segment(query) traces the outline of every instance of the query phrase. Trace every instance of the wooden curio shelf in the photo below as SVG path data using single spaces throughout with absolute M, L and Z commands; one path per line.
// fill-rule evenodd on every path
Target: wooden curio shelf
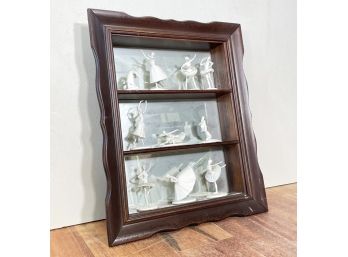
M 267 203 L 262 174 L 258 164 L 255 137 L 252 129 L 250 109 L 248 105 L 248 90 L 242 64 L 244 51 L 240 24 L 219 22 L 203 23 L 188 21 L 162 20 L 152 17 L 133 17 L 124 13 L 92 9 L 88 9 L 88 17 L 91 39 L 91 44 L 97 64 L 97 91 L 101 115 L 101 125 L 104 139 L 103 144 L 103 159 L 107 181 L 106 213 L 107 219 L 108 244 L 114 246 L 145 238 L 158 232 L 176 229 L 192 224 L 220 220 L 229 216 L 245 216 L 267 211 Z M 150 108 L 147 113 L 149 131 L 178 127 L 185 129 L 184 121 L 188 120 L 189 125 L 201 124 L 200 130 L 192 131 L 192 140 L 182 144 L 158 146 L 155 142 L 163 142 L 150 139 L 154 144 L 130 150 L 121 149 L 125 143 L 122 125 L 132 126 L 131 141 L 138 141 L 140 133 L 134 134 L 135 128 L 143 131 L 145 124 L 130 124 L 137 119 L 144 123 L 142 114 L 146 113 L 140 103 L 137 108 L 134 107 L 143 100 L 148 100 Z M 137 68 L 149 65 L 136 76 L 149 75 L 144 81 L 160 82 L 166 79 L 166 89 L 185 81 L 191 83 L 188 79 L 200 74 L 202 79 L 198 85 L 217 85 L 217 89 L 182 90 L 174 89 L 152 90 L 148 89 L 130 90 L 121 89 L 122 84 L 116 79 L 124 78 L 127 86 L 131 88 L 132 82 L 130 75 L 134 74 L 135 64 Z M 169 72 L 177 69 L 179 64 L 183 69 L 182 76 L 168 80 Z M 168 178 L 170 190 L 165 190 L 156 178 Z M 191 166 L 192 160 L 198 160 L 205 155 L 210 156 L 196 167 Z M 126 104 L 135 111 L 129 118 Z M 213 138 L 221 140 L 199 141 L 203 138 Z M 158 165 L 149 165 L 152 157 Z M 197 183 L 197 172 L 203 181 Z M 150 190 L 155 187 L 152 196 L 148 198 Z M 150 155 L 131 158 L 142 154 Z M 197 66 L 197 71 L 192 70 L 193 66 Z M 162 71 L 160 65 L 168 72 Z M 155 122 L 150 124 L 152 118 Z

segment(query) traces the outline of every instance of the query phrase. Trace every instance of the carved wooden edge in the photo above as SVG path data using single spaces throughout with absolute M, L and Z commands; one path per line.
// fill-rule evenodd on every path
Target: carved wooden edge
M 104 25 L 96 14 L 90 9 L 88 9 L 88 19 L 90 34 L 91 45 L 96 64 L 96 85 L 97 95 L 101 113 L 100 122 L 103 135 L 103 162 L 107 183 L 107 188 L 105 201 L 106 211 L 107 227 L 108 241 L 110 246 L 114 240 L 114 235 L 118 234 L 124 222 L 121 215 L 119 213 L 115 213 L 114 210 L 121 210 L 121 203 L 116 197 L 116 202 L 112 192 L 119 190 L 116 187 L 114 190 L 113 185 L 117 185 L 118 180 L 118 176 L 112 176 L 112 170 L 117 170 L 116 160 L 115 159 L 116 147 L 115 128 L 112 119 L 113 114 L 112 101 L 113 98 L 107 89 L 110 84 L 106 60 L 107 58 L 107 52 L 105 48 L 106 42 Z M 111 217 L 120 217 L 120 219 L 115 219 Z
M 233 94 L 235 97 L 234 102 L 238 111 L 236 112 L 239 119 L 240 119 L 236 124 L 240 126 L 238 130 L 242 135 L 240 135 L 241 141 L 241 147 L 244 152 L 244 160 L 243 162 L 247 170 L 247 179 L 248 191 L 254 200 L 263 206 L 265 211 L 268 211 L 268 207 L 263 177 L 258 161 L 257 152 L 257 144 L 256 139 L 252 125 L 252 115 L 249 103 L 249 97 L 248 86 L 244 71 L 243 65 L 244 49 L 241 29 L 240 25 L 231 35 L 228 46 L 231 57 L 229 60 L 233 60 L 233 64 L 229 65 L 231 74 L 233 75 L 235 93 Z
M 129 32 L 133 35 L 135 30 L 139 36 L 146 30 L 146 35 L 157 34 L 165 35 L 168 38 L 187 38 L 186 33 L 190 33 L 190 38 L 193 39 L 195 38 L 199 40 L 203 37 L 209 36 L 214 41 L 226 40 L 229 33 L 238 28 L 239 24 L 219 22 L 213 22 L 205 23 L 189 20 L 181 21 L 170 19 L 165 20 L 150 16 L 140 17 L 131 16 L 123 12 L 110 11 L 94 9 L 88 9 L 88 15 L 93 16 L 102 24 L 106 27 L 113 27 L 114 32 L 121 31 L 123 35 Z
M 251 126 L 251 114 L 248 103 L 247 83 L 244 75 L 242 62 L 243 56 L 243 48 L 240 25 L 236 24 L 218 22 L 204 23 L 189 21 L 162 20 L 152 17 L 135 18 L 124 13 L 100 10 L 88 9 L 88 16 L 91 44 L 96 63 L 96 86 L 101 115 L 100 122 L 103 134 L 103 162 L 107 180 L 107 191 L 105 200 L 108 236 L 109 245 L 113 246 L 151 236 L 156 232 L 177 229 L 192 224 L 198 224 L 203 222 L 219 220 L 231 216 L 244 216 L 264 212 L 268 210 L 262 175 L 257 159 L 257 146 L 253 130 Z M 187 210 L 187 212 L 171 215 L 157 218 L 155 223 L 151 219 L 139 222 L 127 224 L 127 216 L 124 199 L 124 190 L 120 187 L 122 178 L 119 167 L 124 167 L 123 160 L 120 164 L 122 155 L 120 145 L 122 146 L 121 137 L 116 128 L 119 124 L 118 114 L 115 107 L 118 103 L 117 94 L 113 81 L 109 74 L 110 62 L 108 58 L 107 39 L 110 30 L 128 33 L 137 30 L 137 34 L 148 33 L 149 30 L 167 37 L 180 37 L 185 38 L 189 32 L 191 40 L 210 38 L 223 42 L 229 42 L 228 46 L 231 56 L 236 59 L 229 65 L 235 81 L 234 96 L 234 103 L 238 109 L 237 113 L 242 113 L 238 118 L 239 129 L 243 143 L 242 147 L 243 164 L 246 169 L 247 187 L 248 196 L 244 200 L 237 203 L 223 205 L 219 208 L 211 207 L 203 210 Z
M 133 223 L 124 225 L 117 236 L 111 244 L 111 246 L 115 246 L 137 240 L 147 238 L 155 234 L 155 233 L 180 229 L 190 225 L 197 225 L 208 221 L 211 222 L 218 221 L 233 216 L 237 216 L 242 217 L 262 213 L 266 211 L 263 205 L 256 201 L 247 197 L 238 203 L 236 203 L 219 207 L 211 207 L 193 211 L 175 214 L 175 220 L 170 219 L 167 217 L 160 217 L 156 219 L 160 226 L 153 224 L 151 220 L 145 221 L 138 223 Z M 141 233 L 134 233 L 134 231 L 141 231 Z M 216 209 L 220 207 L 220 210 Z

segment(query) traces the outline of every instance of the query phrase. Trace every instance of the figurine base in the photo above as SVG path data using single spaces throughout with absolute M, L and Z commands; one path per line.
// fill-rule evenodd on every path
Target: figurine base
M 158 208 L 157 205 L 154 205 L 150 206 L 138 207 L 136 210 L 139 212 L 151 210 L 157 209 Z
M 189 195 L 195 198 L 197 198 L 196 200 L 198 201 L 205 200 L 205 198 L 211 193 L 209 192 L 195 192 L 197 193 L 193 193 Z
M 204 143 L 217 142 L 221 142 L 221 140 L 213 139 L 205 139 L 207 140 L 202 140 L 200 141 Z
M 216 193 L 212 193 L 209 195 L 207 195 L 207 198 L 210 199 L 221 197 L 226 196 L 229 194 L 227 193 L 220 192 Z
M 140 90 L 140 88 L 138 87 L 124 87 L 123 90 Z
M 172 204 L 175 205 L 189 203 L 194 202 L 197 200 L 194 198 L 188 198 L 178 201 L 173 201 Z
M 143 183 L 143 184 L 136 186 L 139 188 L 146 188 L 150 189 L 154 187 L 156 185 L 153 183 Z
M 159 88 L 153 87 L 155 88 L 150 88 L 150 90 L 166 90 L 163 88 Z
M 158 208 L 165 208 L 170 207 L 173 205 L 171 204 L 159 204 Z

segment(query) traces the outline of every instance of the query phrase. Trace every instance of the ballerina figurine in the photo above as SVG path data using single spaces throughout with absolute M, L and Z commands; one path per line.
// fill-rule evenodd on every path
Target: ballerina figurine
M 129 182 L 135 185 L 138 193 L 139 191 L 143 192 L 145 203 L 144 207 L 138 206 L 137 209 L 139 211 L 143 211 L 153 209 L 154 209 L 158 206 L 150 205 L 149 202 L 149 194 L 151 189 L 155 186 L 154 183 L 150 183 L 148 180 L 149 172 L 152 168 L 150 164 L 148 168 L 146 168 L 144 164 L 140 164 L 139 159 L 137 156 L 137 160 L 138 166 L 135 170 L 135 176 L 132 177 Z
M 135 78 L 137 78 L 137 73 L 135 71 L 131 70 L 130 70 L 127 75 L 126 82 L 124 84 L 124 89 L 130 90 L 139 89 L 135 82 Z
M 204 115 L 203 117 L 202 115 L 201 120 L 198 125 L 198 128 L 197 133 L 199 138 L 204 141 L 208 141 L 212 139 L 212 135 L 211 134 L 208 130 L 206 121 Z
M 213 63 L 211 60 L 211 58 L 210 56 L 202 59 L 200 63 L 200 72 L 202 76 L 206 79 L 208 87 L 207 89 L 216 89 L 213 84 L 212 74 L 214 71 L 213 67 L 212 69 Z
M 185 58 L 185 62 L 181 67 L 180 69 L 182 73 L 185 77 L 185 81 L 184 88 L 186 91 L 188 88 L 188 81 L 192 81 L 193 89 L 199 89 L 196 84 L 195 80 L 195 76 L 197 73 L 197 68 L 191 64 L 196 57 L 196 53 L 193 58 L 190 59 L 187 55 Z
M 221 171 L 226 165 L 227 164 L 222 164 L 222 162 L 220 162 L 213 164 L 213 161 L 209 158 L 207 165 L 205 174 L 205 178 L 207 182 L 207 188 L 209 188 L 208 182 L 209 183 L 213 183 L 214 185 L 215 190 L 211 194 L 206 197 L 209 198 L 214 198 L 223 196 L 227 195 L 227 193 L 221 192 L 218 191 L 217 181 L 221 175 Z
M 162 69 L 162 68 L 158 66 L 155 62 L 155 53 L 153 52 L 147 55 L 144 51 L 141 51 L 143 55 L 146 59 L 150 65 L 150 84 L 155 84 L 155 87 L 151 89 L 163 89 L 163 85 L 161 85 L 161 82 L 166 79 L 167 79 L 167 75 L 165 73 Z
M 193 189 L 195 184 L 196 178 L 194 171 L 194 162 L 190 162 L 189 164 L 182 169 L 181 168 L 182 164 L 180 165 L 178 169 L 178 173 L 174 174 L 168 174 L 165 176 L 170 182 L 174 183 L 174 191 L 175 196 L 173 202 L 172 200 L 172 204 L 180 204 L 192 202 L 196 200 L 195 198 L 189 196 Z
M 132 124 L 130 128 L 127 136 L 126 139 L 128 143 L 127 149 L 130 150 L 139 143 L 140 140 L 144 145 L 145 132 L 144 119 L 144 113 L 146 112 L 147 108 L 147 101 L 141 100 L 138 105 L 137 108 L 133 108 L 129 109 L 127 114 L 128 118 Z M 145 102 L 145 108 L 142 108 L 142 103 Z

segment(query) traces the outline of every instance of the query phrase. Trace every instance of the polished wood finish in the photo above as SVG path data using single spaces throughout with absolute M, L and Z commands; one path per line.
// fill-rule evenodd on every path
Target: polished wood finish
M 188 225 L 218 220 L 231 216 L 246 216 L 267 211 L 268 210 L 262 174 L 257 160 L 256 143 L 251 124 L 251 114 L 249 109 L 247 84 L 244 76 L 242 60 L 243 56 L 243 45 L 240 25 L 220 22 L 213 22 L 208 24 L 189 21 L 162 20 L 151 17 L 136 18 L 123 13 L 107 11 L 88 9 L 88 17 L 91 39 L 91 44 L 96 60 L 97 74 L 96 78 L 97 94 L 101 111 L 101 125 L 103 133 L 103 160 L 107 181 L 106 210 L 108 237 L 109 246 L 113 246 L 148 237 L 157 232 L 178 229 Z M 123 150 L 122 136 L 120 123 L 119 102 L 125 99 L 136 99 L 140 96 L 152 99 L 161 97 L 166 98 L 192 98 L 206 98 L 209 94 L 215 94 L 209 96 L 217 99 L 223 144 L 211 147 L 223 147 L 227 165 L 229 184 L 234 192 L 235 187 L 243 193 L 239 197 L 233 196 L 201 202 L 201 204 L 187 204 L 171 208 L 160 209 L 139 214 L 128 214 L 127 195 L 124 159 L 125 155 L 144 152 L 144 150 L 129 152 Z M 127 92 L 117 89 L 117 82 L 114 61 L 113 49 L 114 45 L 122 45 L 180 49 L 208 49 L 211 53 L 216 71 L 214 77 L 218 89 L 215 93 L 201 90 L 188 92 L 167 91 Z M 180 147 L 173 148 L 169 149 L 155 150 L 151 152 L 159 151 L 184 150 Z
M 200 256 L 211 257 L 226 257 L 230 256 L 257 257 L 296 257 L 296 183 L 267 189 L 269 212 L 248 217 L 231 217 L 221 221 L 205 223 L 195 226 L 191 226 L 176 231 L 159 233 L 149 238 L 111 248 L 107 246 L 106 221 L 99 221 L 55 230 L 51 231 L 51 257 L 129 257 L 133 256 L 170 257 L 196 257 Z
M 209 99 L 218 97 L 227 94 L 231 93 L 231 89 L 218 89 L 214 90 L 118 90 L 117 93 L 119 99 L 124 100 L 132 100 L 137 99 L 135 100 L 141 99 L 145 100 L 154 99 L 197 99 L 203 98 L 202 99 L 208 98 Z
M 240 142 L 237 140 L 229 140 L 231 141 L 211 142 L 204 143 L 198 144 L 185 144 L 169 146 L 166 146 L 154 148 L 144 148 L 129 150 L 124 151 L 124 155 L 144 154 L 146 153 L 167 152 L 178 152 L 182 150 L 188 150 L 185 152 L 189 152 L 190 149 L 201 149 L 208 148 L 208 149 L 237 144 Z

